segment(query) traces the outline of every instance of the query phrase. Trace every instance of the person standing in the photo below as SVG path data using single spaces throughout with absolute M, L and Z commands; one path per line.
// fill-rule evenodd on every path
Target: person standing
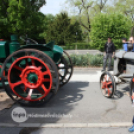
M 122 39 L 123 46 L 123 50 L 127 52 L 128 50 L 128 48 L 127 39 L 125 38 Z
M 132 36 L 131 36 L 128 41 L 128 43 L 132 44 L 134 39 L 134 37 Z
M 111 38 L 109 36 L 107 43 L 105 45 L 104 49 L 105 53 L 103 61 L 103 70 L 101 71 L 105 71 L 106 70 L 107 60 L 109 60 L 108 67 L 108 71 L 111 71 L 111 65 L 113 56 L 114 58 L 115 52 L 115 48 L 114 43 L 113 43 Z
M 132 124 L 133 124 L 131 128 L 130 126 L 129 130 L 128 128 L 129 132 L 134 132 L 134 117 L 133 115 Z M 133 93 L 131 97 L 132 97 L 132 102 L 133 100 L 132 104 L 133 102 L 132 107 L 134 107 L 134 87 L 132 85 L 133 91 Z M 133 44 L 133 48 L 132 52 L 134 52 L 134 37 L 131 37 L 131 43 Z M 133 78 L 134 80 L 134 75 Z M 133 82 L 134 82 L 134 81 L 133 80 Z
M 133 47 L 132 52 L 134 52 L 134 37 L 132 37 L 131 36 L 132 40 L 131 44 L 133 44 Z

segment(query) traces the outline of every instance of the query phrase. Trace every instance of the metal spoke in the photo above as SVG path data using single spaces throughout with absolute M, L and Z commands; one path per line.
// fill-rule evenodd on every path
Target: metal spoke
M 29 66 L 27 57 L 25 60 L 26 62 L 26 66 Z
M 42 88 L 45 92 L 46 93 L 49 91 L 47 89 L 44 85 L 43 83 L 41 86 Z
M 25 85 L 24 92 L 26 92 L 27 88 Z
M 45 78 L 44 77 L 43 82 L 50 82 L 50 79 L 49 78 Z
M 13 67 L 18 70 L 20 71 L 24 71 L 22 70 L 24 69 L 16 65 L 13 66 Z
M 20 82 L 12 83 L 12 88 L 13 88 L 22 84 L 24 83 L 22 81 L 18 81 Z
M 109 97 L 111 93 L 111 90 L 108 88 L 107 87 L 108 93 Z
M 109 83 L 105 83 L 108 85 L 112 84 L 112 82 L 107 82 Z
M 32 65 L 35 66 L 35 62 L 34 59 L 31 59 Z
M 43 71 L 43 75 L 49 75 L 49 71 L 45 71 L 44 73 Z
M 44 66 L 39 66 L 38 68 L 40 71 L 43 67 Z
M 37 88 L 38 91 L 43 95 L 44 95 L 44 92 L 39 88 Z
M 30 89 L 28 93 L 28 96 L 25 98 L 31 100 L 33 98 L 31 98 L 33 91 L 33 89 Z

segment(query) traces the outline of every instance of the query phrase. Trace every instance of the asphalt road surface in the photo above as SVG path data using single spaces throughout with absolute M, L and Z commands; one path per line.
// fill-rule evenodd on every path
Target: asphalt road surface
M 77 123 L 85 124 L 92 123 L 96 124 L 101 123 L 99 124 L 116 123 L 131 123 L 134 111 L 134 108 L 132 108 L 129 95 L 129 89 L 127 84 L 123 84 L 118 86 L 114 98 L 110 99 L 103 97 L 99 87 L 99 78 L 102 73 L 98 70 L 92 70 L 83 69 L 79 70 L 75 70 L 72 78 L 69 83 L 60 89 L 59 90 L 56 96 L 55 96 L 50 100 L 41 108 L 33 108 L 23 107 L 26 111 L 27 114 L 37 115 L 45 115 L 45 118 L 35 117 L 30 117 L 21 125 L 13 121 L 11 114 L 13 109 L 21 105 L 15 104 L 9 109 L 5 109 L 0 112 L 0 125 L 5 123 L 5 127 L 9 124 L 10 128 L 7 129 L 2 127 L 0 129 L 0 134 L 8 134 L 10 130 L 10 134 L 27 134 L 36 134 L 53 133 L 55 134 L 59 132 L 62 133 L 80 133 L 107 134 L 107 133 L 111 134 L 115 133 L 116 134 L 128 134 L 128 127 L 110 128 L 109 127 L 104 129 L 103 126 L 100 128 L 96 126 L 96 128 L 87 128 L 79 127 L 74 129 L 69 127 L 67 128 L 40 128 L 37 126 L 41 126 L 41 124 L 45 124 L 49 123 L 58 124 L 62 123 L 69 124 L 79 124 Z M 29 124 L 29 127 L 35 127 L 37 128 L 22 128 L 24 123 L 24 127 Z M 24 132 L 25 129 L 25 133 Z
M 128 130 L 126 129 L 128 128 L 0 128 L 0 134 L 70 134 L 68 133 L 73 134 L 129 134 Z

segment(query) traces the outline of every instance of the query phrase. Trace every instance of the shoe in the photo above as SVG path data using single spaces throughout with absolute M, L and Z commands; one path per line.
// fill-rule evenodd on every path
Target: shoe
M 130 133 L 131 132 L 134 132 L 134 124 L 132 127 L 128 129 Z
M 103 69 L 103 70 L 100 71 L 102 72 L 107 71 Z

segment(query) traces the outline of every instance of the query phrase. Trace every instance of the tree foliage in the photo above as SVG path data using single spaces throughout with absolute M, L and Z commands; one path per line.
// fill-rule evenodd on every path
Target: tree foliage
M 108 0 L 67 0 L 67 4 L 68 3 L 72 6 L 70 7 L 75 7 L 77 9 L 78 13 L 79 22 L 81 26 L 85 28 L 89 33 L 91 29 L 91 19 L 97 14 L 104 11 L 102 10 L 104 9 L 106 4 Z
M 44 38 L 48 41 L 54 40 L 57 44 L 62 45 L 64 45 L 68 43 L 72 43 L 75 42 L 76 38 L 76 34 L 77 32 L 77 37 L 80 42 L 82 39 L 82 32 L 80 26 L 78 22 L 76 22 L 73 24 L 71 24 L 71 21 L 67 13 L 60 13 L 62 14 L 58 14 L 53 20 L 50 20 L 50 22 L 46 32 L 46 37 Z
M 4 38 L 8 38 L 11 33 L 15 33 L 19 35 L 24 34 L 33 35 L 39 32 L 43 32 L 41 30 L 42 28 L 44 16 L 43 14 L 38 12 L 41 7 L 46 3 L 45 0 L 4 0 L 0 0 L 0 36 Z M 4 23 L 2 22 L 5 21 Z M 1 21 L 2 20 L 4 21 Z
M 131 26 L 132 24 L 131 25 L 131 20 L 128 19 L 128 18 L 121 14 L 106 14 L 102 13 L 97 15 L 96 15 L 93 20 L 91 25 L 92 27 L 92 29 L 90 35 L 91 41 L 91 45 L 101 50 L 104 50 L 104 45 L 106 42 L 108 37 L 109 37 L 113 38 L 113 42 L 115 43 L 116 48 L 120 48 L 122 43 L 121 42 L 121 38 L 126 37 L 126 38 L 129 37 L 130 33 Z

